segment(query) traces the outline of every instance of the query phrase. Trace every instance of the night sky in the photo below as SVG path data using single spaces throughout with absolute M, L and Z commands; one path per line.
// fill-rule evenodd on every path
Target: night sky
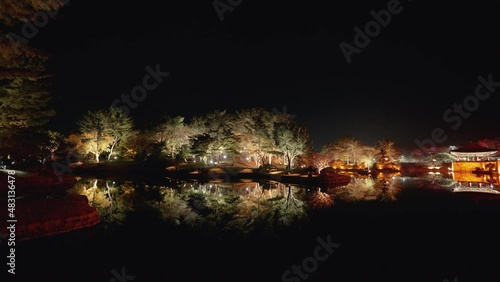
M 368 145 L 374 145 L 377 139 L 390 138 L 402 146 L 414 146 L 414 140 L 429 138 L 433 129 L 440 126 L 449 138 L 441 144 L 454 145 L 482 138 L 500 136 L 498 121 L 499 89 L 488 98 L 479 102 L 479 107 L 459 125 L 443 120 L 443 113 L 474 93 L 480 75 L 487 78 L 490 73 L 494 81 L 500 81 L 500 33 L 499 5 L 492 1 L 448 1 L 439 4 L 434 1 L 400 1 L 398 14 L 392 14 L 390 22 L 357 54 L 352 54 L 348 64 L 339 46 L 342 41 L 354 46 L 355 27 L 363 29 L 373 18 L 369 11 L 386 9 L 391 1 L 271 1 L 256 1 L 244 0 L 230 12 L 225 12 L 221 21 L 211 1 L 87 1 L 72 0 L 29 43 L 51 55 L 47 68 L 54 76 L 52 93 L 57 114 L 49 124 L 52 128 L 66 133 L 76 128 L 76 122 L 86 111 L 106 108 L 123 93 L 129 94 L 132 88 L 142 83 L 146 66 L 160 65 L 160 70 L 171 74 L 129 113 L 140 127 L 163 115 L 180 115 L 190 117 L 218 109 L 233 112 L 239 109 L 260 106 L 270 110 L 274 109 L 296 115 L 296 121 L 308 128 L 316 148 L 339 137 L 351 135 Z

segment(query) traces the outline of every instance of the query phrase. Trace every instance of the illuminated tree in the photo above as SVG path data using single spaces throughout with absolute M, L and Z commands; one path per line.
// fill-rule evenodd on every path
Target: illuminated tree
M 193 139 L 193 143 L 191 147 L 191 153 L 195 155 L 195 156 L 199 156 L 205 163 L 207 163 L 209 155 L 208 150 L 209 152 L 209 147 L 212 141 L 211 137 L 206 133 L 204 134 L 200 134 L 196 135 Z
M 378 162 L 383 163 L 383 164 L 393 162 L 399 158 L 399 153 L 396 147 L 396 145 L 394 141 L 387 139 L 383 139 L 378 141 L 376 146 L 375 147 L 377 151 Z
M 300 127 L 294 126 L 281 126 L 276 129 L 275 136 L 275 141 L 278 147 L 284 154 L 287 160 L 287 165 L 288 169 L 291 169 L 294 162 L 295 158 L 306 152 L 308 148 L 309 141 L 309 137 L 305 129 Z
M 270 154 L 275 151 L 275 140 L 273 139 L 274 125 L 277 120 L 276 114 L 274 114 L 262 108 L 251 108 L 249 109 L 243 109 L 236 114 L 233 131 L 240 141 L 243 152 L 252 155 L 256 162 L 257 167 L 264 163 L 266 153 L 270 159 Z
M 31 81 L 21 78 L 5 79 L 5 77 L 0 77 L 0 101 L 1 105 L 0 112 L 0 129 L 4 134 L 8 131 L 27 129 L 41 126 L 47 123 L 49 117 L 53 116 L 54 111 L 47 108 L 50 97 L 48 92 L 44 90 L 47 85 L 41 81 Z
M 234 117 L 224 111 L 220 111 L 216 110 L 196 119 L 196 135 L 192 137 L 196 139 L 192 148 L 194 152 L 200 152 L 204 150 L 206 156 L 216 157 L 220 161 L 222 152 L 234 156 L 239 152 L 240 148 L 237 136 L 232 132 Z
M 335 149 L 337 149 L 339 153 L 341 161 L 342 160 L 344 160 L 346 164 L 356 163 L 358 162 L 358 158 L 359 152 L 361 148 L 361 141 L 358 140 L 353 137 L 343 137 L 336 141 L 334 145 Z
M 184 117 L 179 116 L 173 117 L 168 116 L 163 119 L 161 123 L 153 129 L 153 137 L 157 143 L 164 147 L 165 152 L 173 159 L 184 150 L 188 149 L 191 144 L 192 138 L 196 133 L 190 126 L 185 124 Z
M 367 168 L 372 167 L 375 161 L 376 151 L 375 147 L 369 146 L 364 146 L 364 145 L 360 148 L 360 152 L 358 154 L 358 167 L 361 168 Z
M 349 165 L 354 165 L 354 167 L 365 167 L 373 165 L 375 154 L 375 148 L 370 146 L 365 146 L 358 140 L 353 137 L 344 137 L 337 140 L 336 142 L 324 145 L 321 152 L 331 157 L 331 161 L 336 161 L 340 160 Z
M 119 147 L 121 143 L 125 143 L 132 136 L 133 130 L 133 121 L 121 110 L 117 108 L 111 107 L 106 110 L 90 111 L 78 122 L 79 128 L 81 133 L 80 137 L 83 142 L 83 146 L 85 153 L 92 153 L 95 157 L 96 162 L 99 162 L 100 156 L 105 153 L 108 153 L 108 161 L 116 148 Z
M 83 145 L 83 149 L 87 154 L 90 153 L 94 155 L 96 162 L 99 162 L 101 155 L 106 152 L 109 152 L 109 150 L 113 141 L 111 136 L 107 135 L 107 125 L 104 121 L 106 115 L 105 115 L 104 111 L 89 111 L 82 119 L 78 124 L 81 133 L 80 137 L 82 141 Z
M 324 145 L 323 145 L 320 151 L 323 154 L 328 157 L 330 161 L 340 161 L 341 158 L 339 149 L 336 147 L 335 143 L 328 143 Z
M 21 22 L 22 23 L 32 20 L 38 11 L 56 11 L 60 8 L 64 6 L 68 1 L 60 0 L 18 0 L 16 1 L 4 1 L 0 2 L 0 22 L 8 26 L 13 26 Z
M 305 164 L 307 166 L 311 166 L 317 169 L 319 173 L 323 168 L 330 167 L 332 163 L 330 156 L 322 152 L 320 152 L 310 151 L 310 152 L 306 154 L 305 159 L 307 160 Z
M 51 160 L 55 160 L 55 155 L 56 153 L 64 143 L 65 141 L 65 137 L 60 133 L 56 131 L 49 130 L 46 132 L 44 132 L 44 139 L 40 146 L 40 147 L 42 151 L 42 157 L 43 159 L 48 158 Z
M 65 139 L 65 143 L 69 145 L 68 146 L 67 149 L 73 153 L 78 159 L 85 157 L 88 153 L 89 152 L 85 149 L 86 145 L 83 138 L 81 133 L 72 133 L 68 135 L 69 136 Z
M 50 95 L 47 91 L 48 81 L 44 73 L 43 62 L 45 58 L 39 56 L 34 53 L 22 53 L 17 56 L 25 56 L 17 61 L 12 62 L 5 58 L 0 58 L 0 146 L 4 154 L 19 154 L 19 140 L 25 140 L 33 143 L 38 140 L 31 137 L 32 135 L 48 122 L 49 118 L 54 115 L 54 112 L 49 106 Z M 5 55 L 2 48 L 7 48 L 8 43 L 4 42 L 0 41 L 0 56 Z M 36 147 L 36 144 L 28 144 L 29 147 Z M 27 47 L 20 50 L 32 50 Z
M 103 112 L 103 118 L 104 128 L 105 134 L 109 136 L 111 140 L 108 157 L 109 161 L 116 149 L 120 147 L 120 145 L 126 143 L 128 139 L 132 137 L 134 133 L 133 128 L 133 122 L 131 118 L 127 116 L 125 112 L 118 108 L 112 107 L 107 110 Z
M 50 11 L 58 10 L 63 5 L 63 1 L 49 0 L 22 0 L 18 1 L 0 1 L 0 139 L 2 151 L 12 153 L 12 148 L 18 148 L 15 140 L 26 139 L 36 142 L 29 137 L 37 128 L 46 124 L 50 117 L 54 116 L 55 112 L 49 107 L 50 97 L 48 90 L 50 83 L 50 77 L 45 70 L 45 63 L 49 57 L 28 46 L 28 39 L 23 37 L 27 32 L 33 37 L 33 29 L 28 32 L 26 26 L 32 25 L 29 21 L 35 19 L 38 12 L 43 10 Z M 22 25 L 23 36 L 12 32 L 13 28 Z
M 126 141 L 121 143 L 121 153 L 122 157 L 128 159 L 145 160 L 147 154 L 149 154 L 148 148 L 153 141 L 151 139 L 149 135 L 145 131 L 137 130 L 132 130 L 130 137 Z

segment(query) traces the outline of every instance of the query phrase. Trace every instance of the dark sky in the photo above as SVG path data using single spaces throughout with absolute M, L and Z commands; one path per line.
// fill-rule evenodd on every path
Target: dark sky
M 380 138 L 391 138 L 403 146 L 413 146 L 415 139 L 430 138 L 433 128 L 441 127 L 449 139 L 439 144 L 457 144 L 484 137 L 500 136 L 498 121 L 499 90 L 483 101 L 455 130 L 452 122 L 443 120 L 443 113 L 474 93 L 480 75 L 500 82 L 500 29 L 499 5 L 489 1 L 401 1 L 402 12 L 391 15 L 391 20 L 359 53 L 351 56 L 352 62 L 348 64 L 339 46 L 342 41 L 354 46 L 355 26 L 362 28 L 373 19 L 369 11 L 387 9 L 389 1 L 243 1 L 230 12 L 225 12 L 222 23 L 211 1 L 118 1 L 72 0 L 48 25 L 42 28 L 30 43 L 52 55 L 47 69 L 54 74 L 53 92 L 57 114 L 49 126 L 64 132 L 74 128 L 77 121 L 88 109 L 105 109 L 123 93 L 129 94 L 133 87 L 142 83 L 146 66 L 160 65 L 161 70 L 171 74 L 129 113 L 140 126 L 164 114 L 190 116 L 218 109 L 235 110 L 257 106 L 282 111 L 285 106 L 288 113 L 295 115 L 298 122 L 308 127 L 316 148 L 339 137 L 351 135 L 372 146 Z

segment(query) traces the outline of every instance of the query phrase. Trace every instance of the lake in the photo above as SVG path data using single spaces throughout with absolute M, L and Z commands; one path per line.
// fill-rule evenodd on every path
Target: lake
M 17 247 L 17 278 L 56 281 L 245 281 L 444 281 L 499 281 L 495 256 L 500 249 L 496 232 L 500 214 L 500 196 L 495 194 L 499 189 L 495 182 L 485 183 L 481 186 L 485 193 L 452 192 L 457 188 L 468 186 L 456 182 L 451 175 L 430 174 L 413 177 L 381 174 L 377 176 L 353 176 L 350 185 L 335 187 L 302 187 L 271 181 L 258 181 L 246 180 L 230 183 L 220 181 L 203 183 L 171 179 L 163 179 L 140 183 L 87 178 L 80 179 L 66 195 L 85 195 L 101 217 L 101 225 L 77 232 L 24 242 Z

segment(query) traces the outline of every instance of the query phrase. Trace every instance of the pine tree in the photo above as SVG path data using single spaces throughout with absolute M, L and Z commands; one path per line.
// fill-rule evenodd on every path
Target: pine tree
M 24 26 L 30 24 L 41 12 L 49 16 L 63 6 L 63 1 L 49 0 L 21 0 L 19 1 L 1 1 L 0 6 L 0 137 L 2 153 L 10 153 L 16 145 L 16 140 L 30 135 L 48 122 L 55 112 L 50 106 L 50 95 L 49 90 L 50 82 L 50 75 L 45 71 L 45 66 L 48 56 L 30 47 L 28 38 L 14 32 L 19 26 L 22 32 Z

